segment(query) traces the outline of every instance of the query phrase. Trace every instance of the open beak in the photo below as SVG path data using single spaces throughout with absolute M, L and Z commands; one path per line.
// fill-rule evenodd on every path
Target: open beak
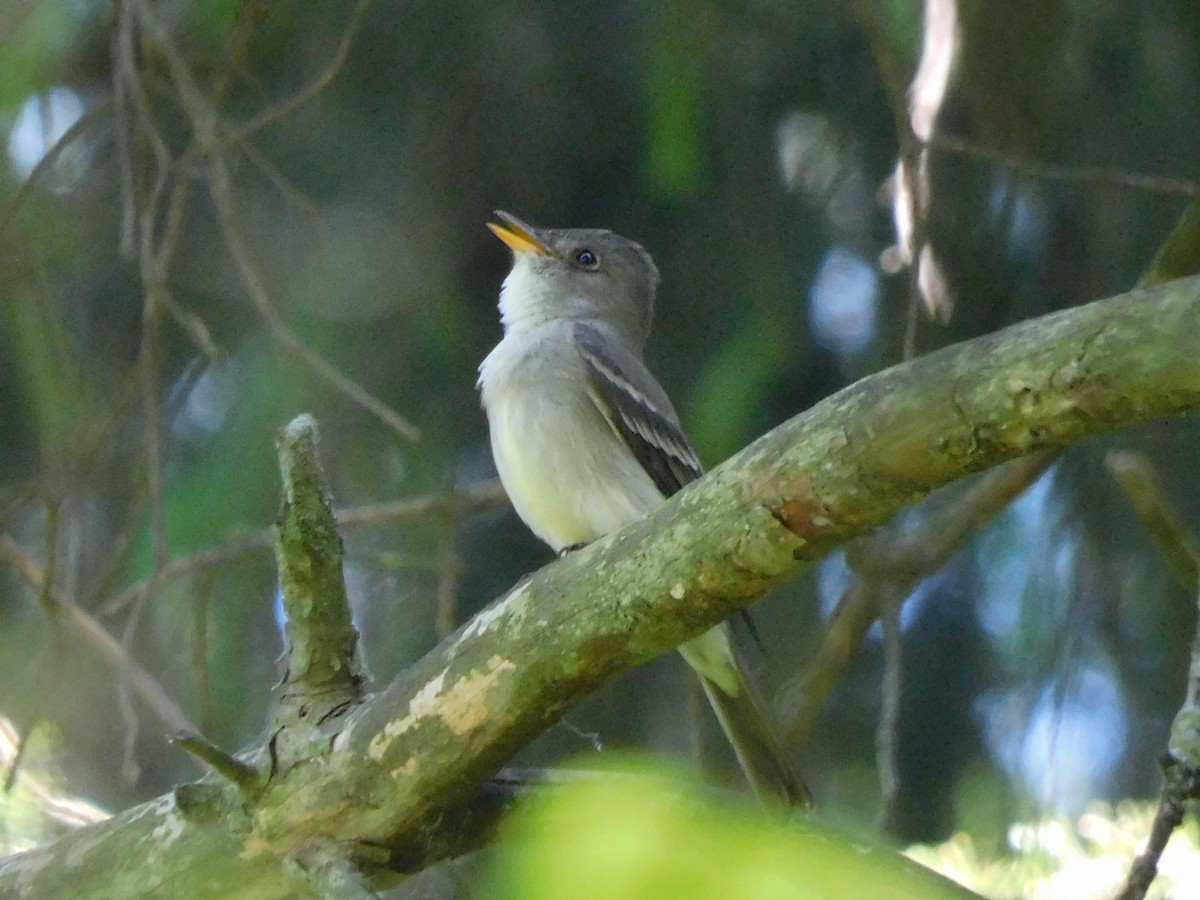
M 536 255 L 555 257 L 558 255 L 538 237 L 535 229 L 511 214 L 501 210 L 496 210 L 494 215 L 505 224 L 486 223 L 489 229 L 516 253 L 532 253 Z

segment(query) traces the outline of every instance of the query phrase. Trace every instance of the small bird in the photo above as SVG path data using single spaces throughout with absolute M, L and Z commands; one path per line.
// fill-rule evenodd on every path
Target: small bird
M 489 424 L 491 447 L 499 476 L 521 520 L 558 554 L 632 524 L 704 472 L 667 395 L 641 359 L 649 333 L 659 273 L 649 254 L 637 243 L 606 230 L 536 228 L 503 211 L 495 211 L 501 223 L 487 225 L 513 252 L 514 263 L 501 288 L 499 306 L 504 335 L 480 366 L 478 384 Z M 723 624 L 682 645 L 678 651 L 695 670 L 752 788 L 765 805 L 807 806 L 811 798 L 769 720 L 765 706 L 735 654 L 729 625 Z

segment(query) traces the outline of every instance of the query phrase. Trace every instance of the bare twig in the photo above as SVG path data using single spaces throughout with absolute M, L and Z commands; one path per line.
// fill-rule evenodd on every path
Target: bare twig
M 143 668 L 99 622 L 51 586 L 50 596 L 69 624 L 129 681 L 130 685 L 146 706 L 170 731 L 197 730 L 188 717 L 170 698 L 150 673 Z M 41 591 L 45 582 L 44 573 L 39 565 L 7 535 L 0 535 L 0 555 L 7 559 L 35 590 Z
M 420 437 L 419 429 L 306 345 L 284 320 L 273 305 L 260 275 L 251 258 L 238 224 L 231 174 L 223 157 L 215 154 L 210 161 L 210 191 L 217 209 L 219 224 L 227 247 L 251 302 L 276 339 L 290 352 L 300 358 L 306 365 L 354 402 L 372 414 L 398 434 L 411 441 Z
M 186 752 L 212 769 L 239 788 L 243 795 L 252 798 L 260 792 L 263 784 L 263 776 L 258 770 L 224 751 L 195 732 L 182 731 L 173 735 L 168 739 L 172 745 Z
M 1195 769 L 1183 769 L 1168 758 L 1164 766 L 1166 781 L 1145 850 L 1137 856 L 1132 864 L 1124 885 L 1115 900 L 1143 900 L 1157 874 L 1159 860 L 1176 828 L 1181 824 L 1186 810 L 1185 804 L 1200 798 L 1200 772 Z
M 248 557 L 263 554 L 269 551 L 271 537 L 268 529 L 230 540 L 211 548 L 171 560 L 145 579 L 126 588 L 107 601 L 100 609 L 100 615 L 107 617 L 117 614 L 130 605 L 140 603 L 143 599 L 170 583 L 193 573 L 227 565 Z
M 438 579 L 436 591 L 436 614 L 435 629 L 439 639 L 451 634 L 458 625 L 458 615 L 457 602 L 461 564 L 454 546 L 453 536 L 445 538 L 445 545 L 442 550 L 438 566 Z
M 143 446 L 147 498 L 149 502 L 153 552 L 153 564 L 156 571 L 166 564 L 171 555 L 166 533 L 166 520 L 164 494 L 162 437 L 162 412 L 159 387 L 158 355 L 159 351 L 159 314 L 162 285 L 151 282 L 145 257 L 151 251 L 142 247 L 144 289 L 142 332 L 138 369 L 142 400 Z M 153 210 L 142 210 L 143 224 L 154 219 Z
M 259 170 L 284 201 L 294 206 L 311 219 L 316 228 L 325 228 L 324 212 L 318 203 L 307 196 L 289 182 L 283 174 L 249 140 L 239 143 L 239 150 L 246 159 Z
M 469 487 L 448 492 L 435 493 L 407 499 L 338 510 L 336 514 L 339 526 L 344 529 L 385 524 L 397 521 L 408 520 L 435 513 L 461 518 L 470 514 L 507 505 L 507 496 L 498 480 L 490 480 Z
M 42 584 L 39 594 L 39 604 L 44 612 L 51 617 L 57 612 L 57 606 L 52 596 L 52 591 L 57 575 L 58 550 L 60 539 L 59 516 L 60 502 L 57 497 L 43 496 L 46 517 L 45 532 L 44 562 Z

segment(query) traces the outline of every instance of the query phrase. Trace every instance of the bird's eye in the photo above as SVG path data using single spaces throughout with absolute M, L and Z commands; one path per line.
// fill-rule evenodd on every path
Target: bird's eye
M 587 269 L 593 269 L 597 267 L 599 262 L 598 258 L 595 253 L 588 249 L 584 248 L 576 251 L 574 258 L 575 262 L 580 266 Z

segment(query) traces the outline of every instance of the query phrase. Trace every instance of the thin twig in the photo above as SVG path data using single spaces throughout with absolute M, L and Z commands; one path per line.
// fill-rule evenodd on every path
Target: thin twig
M 1074 166 L 1040 161 L 1014 155 L 1002 150 L 952 135 L 935 135 L 925 145 L 936 151 L 957 153 L 964 156 L 996 163 L 1018 174 L 1038 179 L 1087 184 L 1124 190 L 1133 190 L 1193 198 L 1200 197 L 1200 183 L 1192 180 L 1166 176 L 1157 176 L 1098 166 Z
M 492 480 L 449 492 L 434 493 L 406 499 L 343 509 L 336 512 L 338 524 L 343 529 L 377 525 L 416 518 L 435 512 L 462 518 L 467 515 L 506 505 L 508 497 L 499 481 Z
M 318 203 L 307 196 L 289 182 L 283 174 L 250 141 L 242 141 L 238 148 L 246 159 L 259 170 L 284 201 L 296 207 L 314 221 L 313 225 L 323 229 L 325 225 L 325 212 Z
M 110 43 L 110 55 L 114 62 L 112 69 L 112 93 L 114 108 L 114 131 L 121 203 L 121 223 L 118 242 L 119 252 L 123 259 L 133 259 L 136 230 L 136 219 L 135 178 L 132 163 L 132 147 L 129 105 L 127 97 L 128 89 L 122 67 L 115 63 L 122 53 L 123 39 L 122 29 L 118 28 L 113 33 Z
M 210 191 L 217 209 L 219 226 L 230 254 L 251 302 L 277 340 L 290 352 L 301 359 L 306 365 L 354 402 L 365 409 L 401 436 L 411 441 L 420 438 L 420 430 L 324 358 L 308 347 L 284 320 L 272 303 L 257 268 L 253 262 L 239 227 L 233 194 L 232 178 L 223 156 L 217 155 L 210 160 Z
M 229 137 L 233 142 L 240 143 L 256 131 L 291 114 L 323 92 L 344 66 L 362 20 L 372 0 L 358 0 L 345 27 L 334 55 L 326 67 L 314 81 L 301 91 L 284 101 L 268 108 L 258 115 L 236 127 Z
M 502 506 L 507 502 L 507 497 L 498 481 L 493 480 L 453 492 L 429 494 L 408 499 L 339 510 L 335 513 L 340 529 L 349 529 L 374 526 L 414 519 L 436 512 L 461 518 L 467 515 Z M 240 560 L 269 552 L 274 539 L 272 529 L 265 529 L 230 540 L 211 548 L 171 560 L 155 574 L 126 588 L 107 601 L 100 609 L 100 615 L 107 617 L 117 614 L 129 605 L 179 579 L 197 572 L 228 565 Z
M 252 798 L 261 793 L 264 781 L 262 773 L 250 765 L 240 760 L 208 741 L 201 735 L 191 731 L 182 731 L 173 735 L 169 739 L 172 745 L 184 751 L 222 776 L 237 787 L 244 796 Z
M 144 280 L 143 322 L 138 367 L 142 401 L 143 449 L 153 551 L 153 566 L 157 572 L 172 556 L 166 534 L 162 439 L 162 415 L 159 386 L 158 358 L 159 342 L 159 285 Z M 153 210 L 143 210 L 143 221 L 153 218 Z
M 186 715 L 170 698 L 150 673 L 143 668 L 99 622 L 69 599 L 52 587 L 50 595 L 67 622 L 117 670 L 127 679 L 136 694 L 170 731 L 197 730 Z M 0 535 L 0 555 L 7 559 L 35 591 L 41 591 L 45 581 L 43 569 L 7 535 Z
M 1197 597 L 1198 618 L 1193 638 L 1187 687 L 1184 700 L 1172 724 L 1167 751 L 1163 761 L 1164 782 L 1158 807 L 1145 850 L 1134 860 L 1118 900 L 1142 900 L 1157 874 L 1159 861 L 1174 831 L 1182 823 L 1187 803 L 1200 799 L 1200 591 Z

